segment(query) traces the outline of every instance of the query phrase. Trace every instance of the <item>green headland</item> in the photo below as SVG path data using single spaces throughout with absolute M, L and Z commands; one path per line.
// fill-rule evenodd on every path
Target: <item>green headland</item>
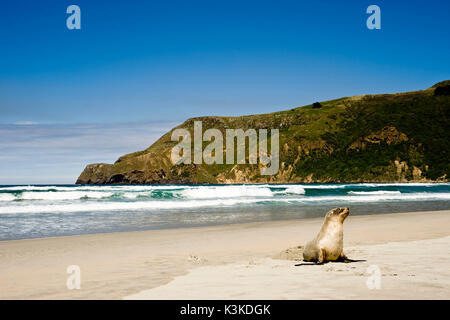
M 208 116 L 189 119 L 160 138 L 147 149 L 122 156 L 113 164 L 89 164 L 77 179 L 77 184 L 191 184 L 262 183 L 401 182 L 447 182 L 450 174 L 450 79 L 425 90 L 392 94 L 361 95 L 316 103 L 279 112 L 235 117 Z M 266 176 L 260 174 L 260 165 L 240 164 L 186 164 L 174 165 L 171 161 L 171 151 L 178 141 L 171 141 L 172 131 L 177 128 L 185 128 L 193 134 L 194 121 L 202 121 L 203 129 L 217 128 L 225 135 L 225 129 L 279 129 L 279 142 L 280 166 L 277 174 Z

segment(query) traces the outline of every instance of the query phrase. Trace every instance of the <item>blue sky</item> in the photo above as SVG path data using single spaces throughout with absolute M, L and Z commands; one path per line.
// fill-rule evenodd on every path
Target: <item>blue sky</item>
M 0 6 L 0 156 L 0 183 L 73 183 L 84 166 L 91 162 L 112 162 L 123 153 L 145 148 L 167 129 L 189 117 L 207 115 L 238 115 L 271 112 L 324 100 L 359 94 L 395 92 L 427 88 L 436 82 L 450 78 L 450 18 L 450 3 L 446 1 L 252 1 L 60 1 L 17 1 L 2 2 Z M 66 25 L 66 7 L 74 3 L 81 8 L 81 30 L 67 30 Z M 366 7 L 376 3 L 381 9 L 381 30 L 368 30 L 366 26 Z M 121 144 L 113 147 L 119 133 L 118 128 L 122 128 Z M 90 125 L 89 135 L 82 133 L 86 125 Z M 70 143 L 65 146 L 63 137 L 71 137 Z M 71 148 L 70 144 L 85 146 L 81 149 Z M 60 154 L 53 161 L 51 154 Z

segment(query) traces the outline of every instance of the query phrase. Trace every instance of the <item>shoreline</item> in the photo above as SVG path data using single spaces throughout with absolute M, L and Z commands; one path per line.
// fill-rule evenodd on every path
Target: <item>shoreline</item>
M 293 261 L 280 260 L 280 253 L 289 248 L 303 245 L 317 233 L 323 220 L 319 218 L 246 223 L 201 227 L 95 234 L 46 238 L 0 241 L 0 286 L 3 290 L 0 294 L 0 299 L 118 299 L 169 284 L 178 277 L 188 275 L 200 267 L 216 268 L 253 261 L 283 261 L 291 266 Z M 387 244 L 397 242 L 408 242 L 449 237 L 450 210 L 349 216 L 344 225 L 344 249 Z M 67 276 L 66 270 L 69 265 L 79 265 L 82 273 L 81 290 L 68 290 L 66 286 Z M 433 263 L 433 261 L 423 261 L 418 252 L 417 267 L 424 263 Z
M 77 234 L 62 235 L 14 239 L 0 239 L 0 244 L 2 243 L 16 241 L 28 241 L 35 240 L 54 239 L 76 237 L 102 235 L 111 235 L 125 233 L 148 232 L 172 230 L 198 229 L 241 225 L 264 224 L 282 222 L 298 222 L 306 220 L 323 219 L 323 217 L 305 217 L 301 218 L 293 217 L 273 220 L 267 220 L 244 222 L 240 221 L 227 223 L 217 223 L 191 226 L 187 225 L 182 226 L 164 227 L 151 229 L 135 230 L 114 231 L 110 232 L 85 233 Z M 381 212 L 382 213 L 359 213 L 351 217 L 381 215 L 400 214 L 411 213 L 432 212 L 449 211 L 450 209 L 435 209 L 428 211 L 419 210 L 407 211 Z

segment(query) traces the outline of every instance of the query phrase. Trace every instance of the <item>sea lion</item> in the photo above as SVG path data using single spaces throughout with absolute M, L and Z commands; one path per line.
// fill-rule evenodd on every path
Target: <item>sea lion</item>
M 343 251 L 343 222 L 350 212 L 349 208 L 336 208 L 327 212 L 324 222 L 317 237 L 306 244 L 303 254 L 304 261 L 312 262 L 316 262 L 318 265 L 328 261 L 353 261 L 346 257 Z

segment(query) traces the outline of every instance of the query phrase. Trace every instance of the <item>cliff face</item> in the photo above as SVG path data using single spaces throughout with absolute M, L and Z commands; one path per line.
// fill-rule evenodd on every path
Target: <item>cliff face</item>
M 77 180 L 76 184 L 136 184 L 259 183 L 340 182 L 397 182 L 420 181 L 447 181 L 450 174 L 450 110 L 449 81 L 444 81 L 426 90 L 396 94 L 366 95 L 321 102 L 320 107 L 311 105 L 275 113 L 237 117 L 205 117 L 189 119 L 163 136 L 146 150 L 122 156 L 113 164 L 89 164 Z M 194 137 L 194 121 L 202 121 L 203 131 L 212 128 L 219 129 L 225 138 L 226 129 L 275 129 L 279 129 L 280 160 L 278 173 L 274 175 L 260 175 L 261 164 L 248 164 L 248 154 L 246 164 L 172 164 L 171 151 L 178 141 L 171 141 L 172 131 L 178 128 L 187 129 Z M 210 143 L 204 141 L 203 148 Z

